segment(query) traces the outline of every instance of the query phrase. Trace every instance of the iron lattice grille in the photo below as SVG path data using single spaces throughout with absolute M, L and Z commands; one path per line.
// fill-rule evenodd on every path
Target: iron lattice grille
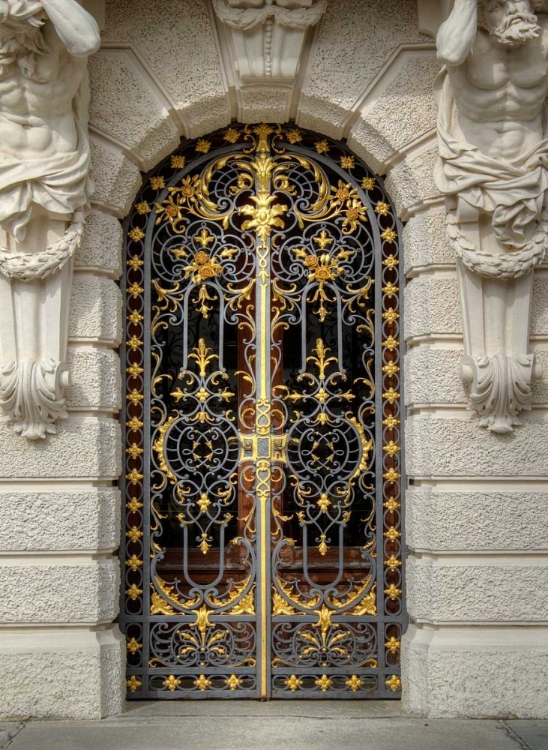
M 147 177 L 126 224 L 125 450 L 126 529 L 122 551 L 124 578 L 121 619 L 127 642 L 129 698 L 223 697 L 398 698 L 401 687 L 399 656 L 404 613 L 402 585 L 399 292 L 399 225 L 380 181 L 342 144 L 298 128 L 266 125 L 234 126 L 197 141 L 186 142 Z

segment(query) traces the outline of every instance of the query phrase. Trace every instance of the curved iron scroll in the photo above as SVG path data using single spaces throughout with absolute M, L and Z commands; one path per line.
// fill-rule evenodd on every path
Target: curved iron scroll
M 382 185 L 344 145 L 292 126 L 260 125 L 232 127 L 183 145 L 148 176 L 126 223 L 125 471 L 126 525 L 123 552 L 124 581 L 121 618 L 127 641 L 129 698 L 221 697 L 400 697 L 399 655 L 404 614 L 402 585 L 399 291 L 398 223 Z

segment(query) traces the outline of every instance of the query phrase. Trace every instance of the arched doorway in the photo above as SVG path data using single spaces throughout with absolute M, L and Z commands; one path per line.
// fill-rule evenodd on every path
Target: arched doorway
M 399 282 L 398 223 L 381 183 L 344 145 L 295 127 L 263 124 L 231 127 L 196 141 L 186 142 L 148 175 L 126 223 L 125 484 L 126 517 L 122 625 L 127 637 L 129 698 L 279 697 L 328 698 L 400 697 L 399 654 L 403 619 L 401 500 Z

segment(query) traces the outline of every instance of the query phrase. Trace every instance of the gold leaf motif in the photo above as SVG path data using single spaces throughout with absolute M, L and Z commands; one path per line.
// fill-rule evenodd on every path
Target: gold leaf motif
M 207 533 L 202 533 L 201 536 L 201 541 L 199 545 L 199 548 L 204 555 L 206 555 L 210 549 L 210 545 L 207 540 L 208 540 L 208 536 Z
M 390 416 L 383 420 L 383 425 L 389 428 L 389 429 L 393 429 L 395 427 L 400 424 L 400 420 L 392 416 Z
M 176 613 L 175 609 L 170 605 L 154 590 L 151 595 L 151 602 L 150 611 L 151 615 L 170 615 Z
M 320 555 L 325 556 L 329 548 L 326 542 L 326 535 L 321 533 L 320 538 L 320 543 L 318 546 L 318 550 L 320 554 Z

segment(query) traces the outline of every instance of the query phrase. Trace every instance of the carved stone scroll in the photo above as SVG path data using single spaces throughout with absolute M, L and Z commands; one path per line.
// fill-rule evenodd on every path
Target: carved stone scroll
M 218 18 L 230 33 L 230 45 L 233 67 L 241 83 L 245 84 L 292 83 L 296 77 L 302 52 L 307 29 L 317 24 L 326 9 L 326 0 L 213 0 L 213 8 Z
M 449 239 L 457 259 L 464 328 L 465 355 L 462 362 L 462 378 L 470 383 L 470 408 L 479 413 L 480 424 L 497 433 L 509 432 L 519 423 L 518 413 L 531 408 L 531 379 L 538 374 L 528 345 L 533 268 L 544 260 L 548 243 L 548 210 L 545 197 L 548 186 L 548 143 L 544 102 L 548 89 L 548 20 L 533 11 L 541 5 L 522 0 L 519 9 L 512 0 L 456 0 L 451 14 L 437 35 L 438 57 L 446 64 L 439 78 L 438 136 L 440 157 L 434 176 L 439 189 L 446 195 Z
M 44 438 L 48 433 L 55 433 L 55 420 L 66 417 L 63 389 L 68 383 L 66 356 L 73 258 L 81 240 L 91 187 L 89 178 L 87 57 L 99 48 L 99 31 L 93 18 L 74 0 L 0 0 L 0 335 L 0 407 L 18 433 L 30 439 Z

